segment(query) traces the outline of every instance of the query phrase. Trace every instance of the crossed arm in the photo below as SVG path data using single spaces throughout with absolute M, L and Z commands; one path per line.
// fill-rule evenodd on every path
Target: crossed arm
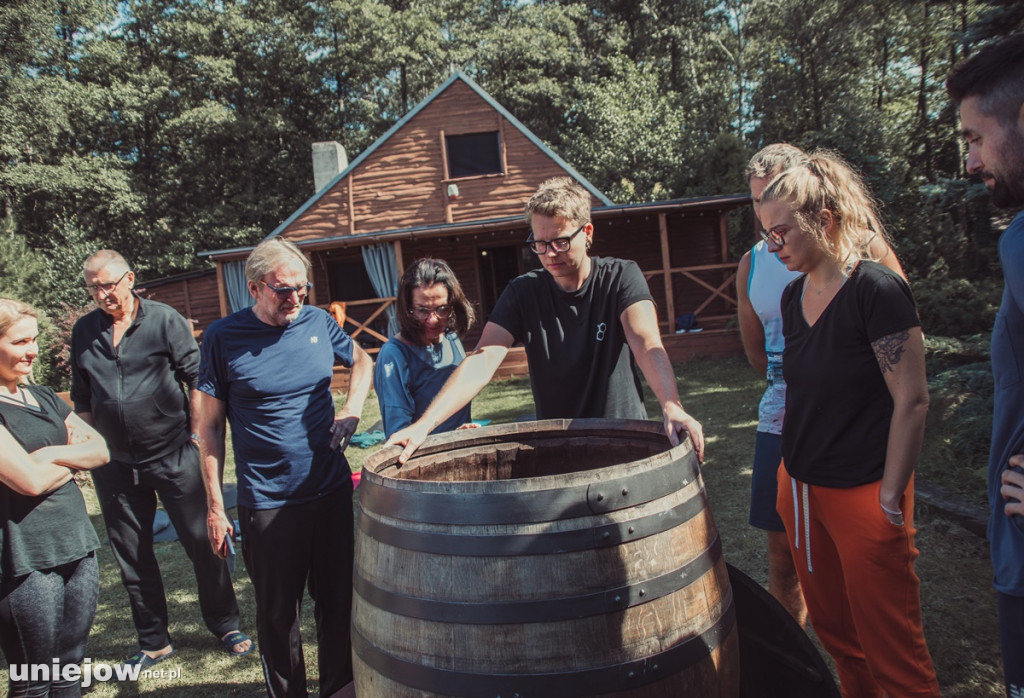
M 62 486 L 72 478 L 76 470 L 88 470 L 106 464 L 109 460 L 109 453 L 103 437 L 76 413 L 70 413 L 65 420 L 68 436 L 68 444 L 43 447 L 31 453 L 27 452 L 6 428 L 0 428 L 0 481 L 21 495 L 36 496 L 51 492 Z

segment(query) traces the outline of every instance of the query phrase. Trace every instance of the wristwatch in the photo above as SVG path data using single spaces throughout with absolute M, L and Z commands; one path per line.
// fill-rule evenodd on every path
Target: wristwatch
M 196 446 L 199 446 L 201 441 L 200 436 L 196 433 L 194 432 L 190 434 L 190 440 L 194 442 Z

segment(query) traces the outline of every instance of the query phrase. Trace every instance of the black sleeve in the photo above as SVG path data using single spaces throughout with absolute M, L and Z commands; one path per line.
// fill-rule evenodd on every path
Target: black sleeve
M 869 342 L 873 343 L 882 338 L 921 325 L 911 290 L 905 280 L 884 268 L 879 268 L 867 278 L 872 282 L 864 284 L 861 293 L 861 304 L 863 311 L 864 330 Z
M 622 267 L 618 295 L 619 309 L 620 313 L 639 301 L 649 300 L 653 302 L 653 298 L 647 281 L 636 262 L 629 260 L 622 260 Z
M 192 334 L 190 323 L 172 308 L 163 319 L 166 334 L 173 368 L 177 380 L 184 385 L 188 391 L 196 389 L 198 381 L 200 357 L 199 348 Z
M 520 293 L 528 277 L 519 277 L 510 281 L 503 291 L 486 321 L 500 326 L 512 335 L 514 343 L 522 341 L 523 328 L 522 323 L 522 313 Z

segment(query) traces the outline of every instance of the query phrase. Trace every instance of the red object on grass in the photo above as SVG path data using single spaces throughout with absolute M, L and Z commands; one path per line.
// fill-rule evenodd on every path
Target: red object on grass
M 361 470 L 353 473 L 351 477 L 353 484 L 353 488 L 357 488 L 361 480 Z

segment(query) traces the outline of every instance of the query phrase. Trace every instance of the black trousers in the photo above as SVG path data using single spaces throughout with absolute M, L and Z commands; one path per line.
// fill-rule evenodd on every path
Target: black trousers
M 1007 595 L 1003 593 L 997 593 L 1000 635 L 1007 698 L 1016 698 L 1024 694 L 1024 597 Z
M 141 649 L 155 651 L 172 643 L 168 630 L 168 611 L 164 588 L 153 546 L 153 527 L 158 495 L 194 568 L 201 611 L 206 626 L 218 638 L 239 627 L 239 611 L 227 562 L 214 554 L 208 541 L 206 526 L 206 496 L 199 469 L 199 451 L 191 441 L 187 441 L 180 449 L 157 461 L 135 464 L 114 461 L 92 472 L 112 549 L 121 570 L 122 581 L 127 591 Z
M 271 698 L 306 698 L 307 692 L 300 626 L 302 597 L 306 586 L 313 601 L 318 646 L 319 694 L 328 697 L 353 680 L 350 631 L 354 545 L 353 540 L 353 486 L 349 479 L 331 494 L 309 503 L 260 510 L 239 506 L 243 556 L 255 591 L 257 606 L 258 645 L 262 660 L 267 691 Z

